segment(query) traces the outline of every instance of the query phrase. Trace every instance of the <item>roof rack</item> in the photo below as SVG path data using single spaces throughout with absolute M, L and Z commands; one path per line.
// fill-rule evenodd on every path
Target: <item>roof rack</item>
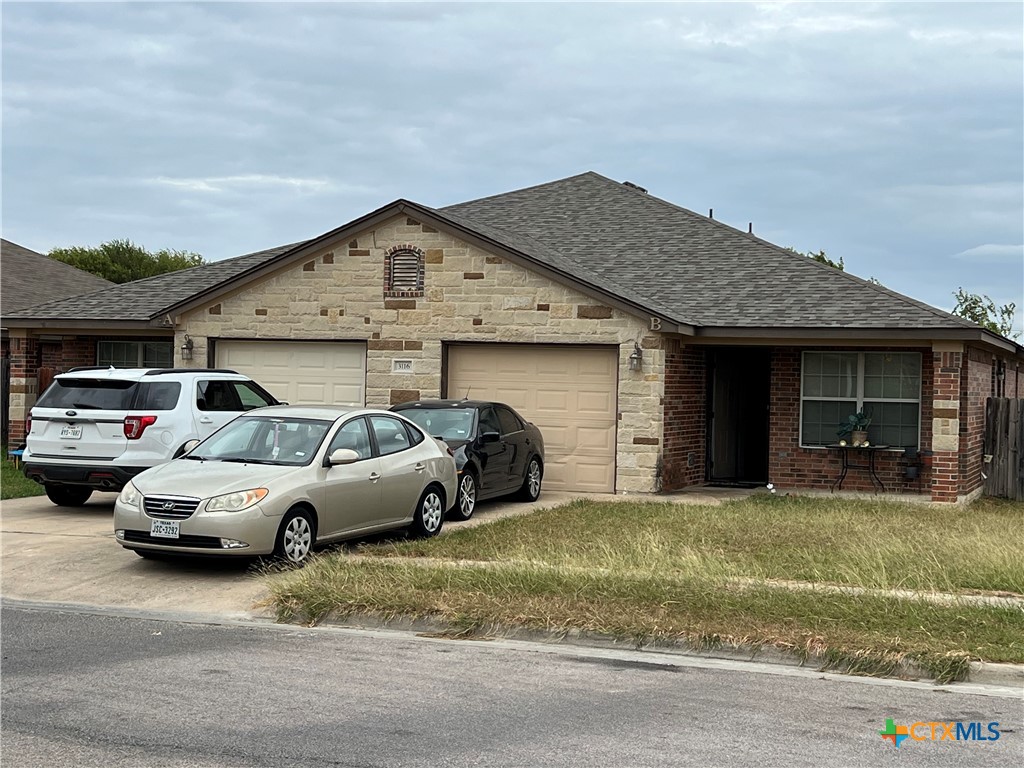
M 79 366 L 70 368 L 66 373 L 71 373 L 83 371 L 108 370 L 116 370 L 116 367 L 111 365 L 105 365 L 101 366 Z
M 230 369 L 191 368 L 168 368 L 166 369 L 156 369 L 148 371 L 143 375 L 147 376 L 151 376 L 167 374 L 190 373 L 219 373 L 239 375 L 237 371 Z

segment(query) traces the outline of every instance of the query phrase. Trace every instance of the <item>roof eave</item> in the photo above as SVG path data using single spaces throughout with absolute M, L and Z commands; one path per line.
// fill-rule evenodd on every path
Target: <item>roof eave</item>
M 156 327 L 171 330 L 169 326 L 162 322 L 158 324 L 150 320 L 106 320 L 84 319 L 50 318 L 33 318 L 29 319 L 15 318 L 1 318 L 0 322 L 4 329 L 18 328 L 31 329 L 53 329 L 57 328 L 79 330 L 152 330 Z

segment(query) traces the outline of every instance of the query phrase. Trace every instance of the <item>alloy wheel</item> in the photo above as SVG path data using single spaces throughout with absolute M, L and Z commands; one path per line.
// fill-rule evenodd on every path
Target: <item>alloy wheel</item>
M 435 491 L 430 491 L 424 497 L 421 506 L 421 516 L 423 529 L 429 534 L 436 532 L 440 527 L 443 515 L 443 505 L 439 496 Z
M 301 514 L 289 520 L 285 528 L 283 536 L 283 550 L 286 557 L 291 563 L 300 563 L 309 555 L 312 545 L 312 530 L 308 520 Z
M 459 507 L 462 519 L 469 519 L 472 515 L 475 509 L 476 499 L 477 494 L 475 484 L 475 480 L 472 474 L 466 472 L 463 476 L 460 483 L 459 502 Z
M 541 482 L 541 472 L 539 463 L 535 459 L 531 461 L 528 469 L 527 484 L 530 496 L 534 498 L 539 497 Z

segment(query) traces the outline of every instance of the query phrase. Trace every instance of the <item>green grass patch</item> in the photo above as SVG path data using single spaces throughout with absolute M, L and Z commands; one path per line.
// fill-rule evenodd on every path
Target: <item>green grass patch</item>
M 886 589 L 907 589 L 948 592 L 991 591 L 1024 594 L 1024 556 L 1018 543 L 1024 540 L 1024 504 L 987 498 L 968 507 L 936 507 L 881 501 L 759 495 L 715 506 L 645 502 L 597 502 L 583 499 L 568 505 L 451 533 L 436 539 L 396 543 L 367 549 L 370 554 L 463 560 L 514 561 L 564 567 L 708 578 L 739 578 L 793 580 Z
M 42 495 L 44 491 L 42 486 L 25 477 L 20 467 L 15 467 L 13 462 L 7 458 L 6 448 L 4 449 L 2 463 L 0 467 L 0 499 L 4 500 Z

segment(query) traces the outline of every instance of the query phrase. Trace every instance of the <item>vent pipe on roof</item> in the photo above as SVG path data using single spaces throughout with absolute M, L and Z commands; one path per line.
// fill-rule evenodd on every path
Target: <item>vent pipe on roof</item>
M 709 211 L 708 217 L 709 219 L 713 219 L 713 208 L 710 208 Z
M 753 227 L 752 222 L 749 222 L 748 225 L 748 233 L 751 234 L 753 233 Z

